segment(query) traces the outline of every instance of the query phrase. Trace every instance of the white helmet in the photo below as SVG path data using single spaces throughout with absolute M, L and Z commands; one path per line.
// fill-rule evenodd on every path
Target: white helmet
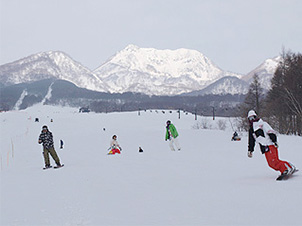
M 252 123 L 256 121 L 257 121 L 258 118 L 256 112 L 254 110 L 250 110 L 248 113 L 248 117 L 247 117 L 250 123 Z
M 256 112 L 254 110 L 250 110 L 248 113 L 247 119 L 248 118 L 251 116 L 257 116 Z

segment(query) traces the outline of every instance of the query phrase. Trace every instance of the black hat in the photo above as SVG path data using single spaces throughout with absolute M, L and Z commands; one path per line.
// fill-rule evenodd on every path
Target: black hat
M 45 124 L 42 128 L 43 131 L 44 129 L 48 130 L 48 128 Z

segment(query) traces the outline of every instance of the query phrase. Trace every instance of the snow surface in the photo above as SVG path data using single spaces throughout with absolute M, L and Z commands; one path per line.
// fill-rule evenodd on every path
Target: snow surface
M 301 171 L 288 181 L 275 181 L 279 173 L 269 168 L 264 157 L 257 148 L 252 159 L 247 158 L 247 135 L 243 133 L 241 142 L 231 142 L 232 131 L 227 118 L 216 118 L 215 122 L 211 118 L 199 117 L 198 122 L 194 120 L 194 115 L 181 113 L 181 120 L 175 111 L 166 113 L 152 111 L 130 112 L 104 114 L 88 113 L 78 113 L 78 109 L 36 105 L 25 110 L 0 113 L 1 133 L 1 225 L 140 225 L 296 225 L 301 225 L 302 195 L 301 197 L 302 182 Z M 65 165 L 62 169 L 41 170 L 43 166 L 42 147 L 37 142 L 41 129 L 45 123 L 53 133 L 56 151 Z M 280 158 L 289 160 L 298 167 L 302 165 L 301 137 L 279 135 Z M 170 152 L 168 142 L 164 141 L 165 123 L 169 118 L 179 131 L 182 150 L 178 152 Z M 106 154 L 113 134 L 117 134 L 119 143 L 123 148 L 122 154 L 111 156 Z M 223 121 L 227 125 L 224 131 L 216 129 Z M 198 125 L 212 127 L 212 130 L 196 129 Z M 65 141 L 64 149 L 59 149 L 59 139 Z M 140 145 L 145 152 L 137 152 Z M 37 116 L 41 122 L 34 122 Z

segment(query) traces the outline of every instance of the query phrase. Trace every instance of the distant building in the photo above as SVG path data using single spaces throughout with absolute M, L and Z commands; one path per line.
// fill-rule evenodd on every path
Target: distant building
M 89 113 L 90 111 L 91 110 L 87 107 L 82 107 L 79 109 L 79 113 Z

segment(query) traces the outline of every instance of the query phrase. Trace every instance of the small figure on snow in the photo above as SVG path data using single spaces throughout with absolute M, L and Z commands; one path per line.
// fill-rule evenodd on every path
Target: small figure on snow
M 262 154 L 264 153 L 269 166 L 275 170 L 281 172 L 281 176 L 289 175 L 295 172 L 296 170 L 295 166 L 288 162 L 280 160 L 278 156 L 278 146 L 276 133 L 271 127 L 268 123 L 259 118 L 254 110 L 250 110 L 248 113 L 248 119 L 250 126 L 249 130 L 248 145 L 248 157 L 252 159 L 255 143 L 259 143 Z
M 43 153 L 45 164 L 45 168 L 51 168 L 49 157 L 49 153 L 51 155 L 57 165 L 57 167 L 61 167 L 62 166 L 60 162 L 60 160 L 54 148 L 53 136 L 51 132 L 49 131 L 47 126 L 45 124 L 42 128 L 41 134 L 40 134 L 39 138 L 38 143 L 43 145 Z
M 143 150 L 140 146 L 139 148 L 139 152 L 143 152 Z
M 165 139 L 166 141 L 169 140 L 169 144 L 171 151 L 175 151 L 174 145 L 174 143 L 179 152 L 181 149 L 181 148 L 178 141 L 178 133 L 175 127 L 171 122 L 169 119 L 166 123 L 166 132 Z
M 60 149 L 64 149 L 63 148 L 64 143 L 63 140 L 60 140 Z
M 115 135 L 114 134 L 110 143 L 110 148 L 109 148 L 110 150 L 108 154 L 108 155 L 113 154 L 111 155 L 117 154 L 115 153 L 121 154 L 121 152 L 122 148 L 119 145 L 117 141 L 117 136 Z
M 231 141 L 240 141 L 241 139 L 236 131 L 233 133 L 233 135 Z

